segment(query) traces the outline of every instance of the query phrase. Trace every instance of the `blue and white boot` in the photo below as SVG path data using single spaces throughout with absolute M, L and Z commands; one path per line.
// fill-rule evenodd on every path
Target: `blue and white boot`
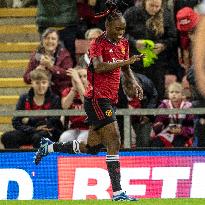
M 34 161 L 36 165 L 38 165 L 43 157 L 47 156 L 49 154 L 48 149 L 48 145 L 53 144 L 53 142 L 47 138 L 42 138 L 40 142 L 40 146 L 34 157 Z
M 126 195 L 126 192 L 123 192 L 119 194 L 112 197 L 112 201 L 137 201 L 140 199 L 129 197 L 131 196 Z

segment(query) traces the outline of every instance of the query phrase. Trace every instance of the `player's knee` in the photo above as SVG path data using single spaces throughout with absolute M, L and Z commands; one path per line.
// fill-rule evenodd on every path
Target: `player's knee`
M 116 150 L 114 151 L 119 151 L 120 147 L 121 144 L 119 139 L 114 139 L 112 140 L 107 142 L 108 147 L 107 145 L 108 149 Z
M 86 145 L 87 150 L 87 154 L 96 155 L 100 152 L 101 148 L 103 148 L 103 145 L 101 144 L 99 144 L 94 146 Z

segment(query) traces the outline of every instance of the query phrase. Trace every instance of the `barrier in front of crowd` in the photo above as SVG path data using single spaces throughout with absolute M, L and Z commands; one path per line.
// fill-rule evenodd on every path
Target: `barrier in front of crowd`
M 205 108 L 198 108 L 178 109 L 162 109 L 156 108 L 158 109 L 117 109 L 116 115 L 123 115 L 124 117 L 124 136 L 128 136 L 130 137 L 125 137 L 124 142 L 124 147 L 126 148 L 130 148 L 131 144 L 130 123 L 130 116 L 133 115 L 163 115 L 184 114 L 195 114 L 199 115 L 201 114 L 205 114 Z M 17 116 L 21 117 L 26 116 L 70 116 L 85 115 L 85 112 L 80 110 L 37 110 L 39 111 L 34 110 L 28 111 L 22 110 L 16 111 L 7 110 L 3 111 L 0 111 L 0 116 Z
M 53 153 L 44 158 L 37 167 L 33 162 L 34 152 L 15 150 L 10 151 L 5 150 L 0 153 L 0 200 L 14 199 L 23 200 L 39 199 L 44 200 L 58 199 L 63 200 L 110 199 L 112 195 L 110 180 L 106 165 L 105 159 L 106 153 L 102 152 L 95 156 L 87 155 L 83 154 L 73 155 L 61 153 Z M 150 151 L 120 152 L 121 174 L 121 182 L 123 190 L 126 190 L 127 194 L 135 196 L 138 198 L 205 198 L 204 183 L 205 185 L 205 151 L 202 150 L 178 151 L 171 150 L 167 151 L 162 150 L 158 151 Z

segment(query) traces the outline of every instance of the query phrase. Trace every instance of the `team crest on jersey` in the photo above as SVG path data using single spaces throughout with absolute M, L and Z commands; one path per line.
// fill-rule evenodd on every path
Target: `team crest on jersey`
M 106 110 L 105 114 L 107 115 L 105 116 L 111 117 L 112 115 L 112 110 L 108 109 L 110 110 Z
M 121 49 L 122 54 L 125 54 L 125 48 L 124 47 L 122 48 Z

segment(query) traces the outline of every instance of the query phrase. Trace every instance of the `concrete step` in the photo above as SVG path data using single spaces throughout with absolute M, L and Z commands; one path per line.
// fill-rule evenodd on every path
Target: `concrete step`
M 24 74 L 25 70 L 24 68 L 20 68 L 16 69 L 12 68 L 1 68 L 0 71 L 0 78 L 22 78 L 23 74 Z
M 5 87 L 7 88 L 0 88 L 0 95 L 6 96 L 17 95 L 19 96 L 20 95 L 27 92 L 29 89 L 29 87 L 23 87 L 15 88 L 11 88 Z
M 0 116 L 0 124 L 11 124 L 12 118 L 12 116 L 5 116 L 7 117 L 3 116 Z
M 37 33 L 37 29 L 36 25 L 32 24 L 28 24 L 24 25 L 0 25 L 0 33 L 3 34 L 13 34 L 22 33 L 20 34 L 27 33 Z
M 5 77 L 22 77 L 25 71 L 25 70 L 27 67 L 29 61 L 28 59 L 24 60 L 26 59 L 21 59 L 17 60 L 0 60 L 0 78 Z
M 0 17 L 32 17 L 36 16 L 36 8 L 0 8 Z
M 29 59 L 31 54 L 31 52 L 21 52 L 17 53 L 7 52 L 3 53 L 3 51 L 0 55 L 0 60 L 16 60 L 25 59 Z
M 24 83 L 23 78 L 0 78 L 0 87 L 3 88 L 11 88 L 24 87 L 28 87 L 28 85 Z
M 35 21 L 35 17 L 3 17 L 5 18 L 1 18 L 0 25 L 10 24 L 15 25 L 29 24 L 33 24 L 37 23 Z
M 9 106 L 7 105 L 16 105 L 17 101 L 18 101 L 19 97 L 18 95 L 4 96 L 0 95 L 0 105 L 0 109 L 3 109 L 1 108 L 5 109 L 4 107 L 5 105 Z M 4 106 L 2 107 L 1 107 L 3 104 Z M 9 108 L 5 108 L 7 109 Z
M 27 33 L 19 34 L 21 33 L 13 34 L 1 34 L 0 32 L 0 43 L 13 42 L 38 42 L 40 41 L 39 34 L 37 33 Z
M 0 78 L 6 78 L 10 77 L 11 78 L 22 77 L 25 71 L 25 70 L 27 67 L 29 60 L 26 60 L 21 59 L 17 60 L 0 60 Z
M 20 42 L 16 43 L 9 42 L 5 43 L 0 43 L 0 53 L 11 52 L 31 52 L 35 50 L 39 44 L 39 42 Z
M 13 128 L 12 124 L 0 124 L 0 131 L 3 132 L 13 130 Z
M 15 25 L 7 24 L 5 25 L 0 25 L 0 41 L 1 43 L 12 42 L 37 42 L 40 40 L 36 25 L 34 24 L 25 24 L 19 25 L 13 24 Z
M 0 69 L 7 68 L 17 69 L 22 68 L 26 68 L 28 64 L 29 60 L 27 59 L 19 59 L 15 60 L 0 60 Z
M 14 130 L 13 126 L 11 125 L 13 124 L 0 124 L 0 130 L 2 133 L 5 132 Z
M 9 42 L 5 43 L 0 43 L 0 53 L 11 52 L 30 52 L 34 51 L 37 47 L 38 45 L 39 47 L 39 42 L 20 42 L 16 43 Z M 80 39 L 75 41 L 76 53 L 77 54 L 82 54 L 86 52 L 89 47 L 90 43 L 90 41 L 82 39 Z

